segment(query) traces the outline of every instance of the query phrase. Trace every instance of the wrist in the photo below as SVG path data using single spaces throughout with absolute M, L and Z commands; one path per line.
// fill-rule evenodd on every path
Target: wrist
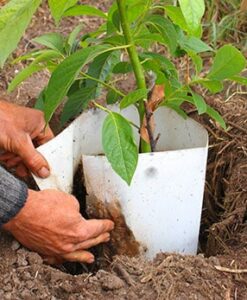
M 18 227 L 18 224 L 23 222 L 22 221 L 23 219 L 24 221 L 26 217 L 28 217 L 30 205 L 32 205 L 33 200 L 35 197 L 35 193 L 37 193 L 38 192 L 28 189 L 27 188 L 26 194 L 26 198 L 23 204 L 12 218 L 8 219 L 10 220 L 4 224 L 3 224 L 2 228 L 6 230 L 11 232 L 16 227 Z M 30 219 L 30 214 L 29 217 Z
M 24 205 L 27 199 L 28 193 L 28 189 L 25 183 L 19 180 L 9 173 L 4 169 L 0 166 L 0 227 L 11 219 L 17 215 L 17 214 Z

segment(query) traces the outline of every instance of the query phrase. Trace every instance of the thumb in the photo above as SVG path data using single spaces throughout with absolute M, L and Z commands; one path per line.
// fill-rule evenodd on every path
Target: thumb
M 21 157 L 22 161 L 29 170 L 37 176 L 42 178 L 46 178 L 50 175 L 50 171 L 48 163 L 44 157 L 36 150 L 29 135 L 24 135 L 26 136 L 21 138 L 21 142 L 19 142 L 16 150 L 17 154 Z

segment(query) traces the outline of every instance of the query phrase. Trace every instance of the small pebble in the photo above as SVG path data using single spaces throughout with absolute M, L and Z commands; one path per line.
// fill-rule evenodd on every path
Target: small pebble
M 13 251 L 17 251 L 21 246 L 19 242 L 15 240 L 12 242 L 11 248 Z

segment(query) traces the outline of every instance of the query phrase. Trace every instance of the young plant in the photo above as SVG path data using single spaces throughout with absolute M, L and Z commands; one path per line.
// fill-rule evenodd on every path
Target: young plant
M 77 1 L 61 1 L 50 0 L 49 5 L 57 25 L 62 17 L 83 15 L 98 16 L 103 21 L 97 30 L 85 35 L 80 35 L 81 29 L 79 24 L 67 38 L 57 33 L 48 33 L 37 38 L 33 41 L 46 47 L 41 50 L 35 51 L 16 60 L 31 60 L 27 68 L 20 72 L 9 85 L 10 92 L 31 74 L 45 68 L 52 72 L 50 80 L 38 99 L 38 107 L 44 109 L 46 121 L 49 122 L 53 114 L 62 101 L 66 100 L 62 116 L 62 123 L 66 122 L 86 108 L 91 101 L 99 108 L 104 110 L 107 114 L 102 131 L 102 141 L 105 154 L 112 167 L 126 182 L 130 184 L 138 162 L 138 151 L 147 152 L 154 151 L 159 138 L 154 136 L 153 112 L 161 106 L 166 106 L 173 109 L 182 116 L 187 117 L 181 105 L 186 101 L 195 106 L 199 114 L 207 114 L 216 121 L 226 130 L 226 125 L 219 113 L 209 106 L 200 94 L 196 93 L 197 86 L 201 86 L 214 94 L 222 91 L 224 80 L 231 80 L 246 84 L 246 78 L 239 75 L 246 65 L 246 60 L 239 50 L 231 45 L 225 45 L 216 51 L 202 41 L 202 20 L 205 10 L 204 0 L 157 1 L 153 0 L 115 0 L 106 14 L 97 8 L 84 5 L 76 5 Z M 97 104 L 96 100 L 107 89 L 106 103 L 110 104 L 117 103 L 122 111 L 132 105 L 139 111 L 140 125 L 133 124 L 119 113 L 114 112 L 108 107 Z M 112 80 L 117 76 L 134 72 L 136 80 L 136 88 L 131 92 L 126 94 L 118 88 L 117 81 Z M 179 56 L 186 62 L 186 70 L 179 70 L 174 63 Z M 133 126 L 138 127 L 140 134 L 140 146 L 135 143 L 133 135 Z M 211 56 L 211 66 L 208 71 L 204 66 L 204 59 Z M 151 77 L 151 83 L 146 79 Z

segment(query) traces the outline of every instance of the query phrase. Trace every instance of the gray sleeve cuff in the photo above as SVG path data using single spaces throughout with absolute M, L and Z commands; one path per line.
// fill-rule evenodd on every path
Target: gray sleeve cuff
M 28 189 L 25 183 L 19 180 L 9 173 L 3 168 L 0 165 L 0 227 L 7 222 L 17 214 L 24 205 L 26 201 L 28 194 Z

